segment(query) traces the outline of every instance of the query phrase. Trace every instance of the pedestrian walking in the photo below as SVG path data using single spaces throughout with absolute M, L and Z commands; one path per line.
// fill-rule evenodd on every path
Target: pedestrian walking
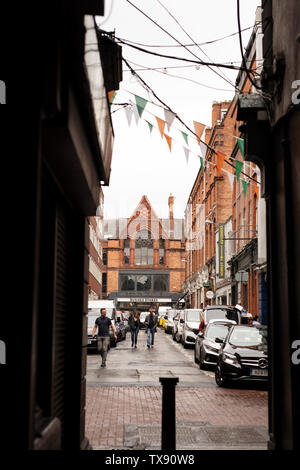
M 108 350 L 108 348 L 110 341 L 109 327 L 111 326 L 114 336 L 116 342 L 117 336 L 113 325 L 110 318 L 106 317 L 106 309 L 101 307 L 100 312 L 100 316 L 96 319 L 92 334 L 93 338 L 95 334 L 98 326 L 97 344 L 98 350 L 102 358 L 101 368 L 106 366 L 106 361 Z
M 262 324 L 258 321 L 258 315 L 255 315 L 253 318 L 252 325 L 254 326 L 258 326 Z
M 137 313 L 136 311 L 133 315 L 132 312 L 129 318 L 129 323 L 131 334 L 131 338 L 132 342 L 131 347 L 133 347 L 137 348 L 137 340 L 140 327 L 140 323 L 138 311 Z
M 157 318 L 154 312 L 154 309 L 150 309 L 150 311 L 149 315 L 146 316 L 145 322 L 147 330 L 147 346 L 149 350 L 150 346 L 150 344 L 153 349 L 154 344 L 154 337 L 156 330 L 157 322 Z

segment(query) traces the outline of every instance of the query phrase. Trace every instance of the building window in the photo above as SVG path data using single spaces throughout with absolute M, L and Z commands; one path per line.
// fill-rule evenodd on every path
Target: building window
M 124 242 L 124 264 L 129 264 L 130 260 L 130 241 L 129 239 L 125 239 Z
M 135 245 L 135 265 L 153 265 L 153 241 L 151 238 L 151 233 L 146 230 L 141 230 L 137 235 Z
M 107 273 L 102 273 L 102 293 L 106 294 L 107 292 Z
M 105 265 L 106 267 L 107 263 L 107 252 L 105 251 L 103 251 L 103 259 L 102 257 L 103 265 Z
M 123 291 L 135 291 L 135 276 L 131 275 L 121 275 L 120 278 L 120 283 L 121 287 L 120 290 Z
M 159 242 L 159 264 L 162 265 L 164 264 L 165 248 L 165 241 L 162 239 L 160 239 Z
M 152 286 L 152 282 L 151 275 L 141 274 L 143 275 L 140 275 L 136 276 L 136 283 L 137 291 L 146 291 L 151 290 Z
M 154 278 L 154 291 L 168 291 L 168 275 L 155 275 Z

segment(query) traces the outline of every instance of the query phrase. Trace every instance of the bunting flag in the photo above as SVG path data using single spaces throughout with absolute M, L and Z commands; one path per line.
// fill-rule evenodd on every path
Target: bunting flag
M 241 162 L 237 160 L 235 160 L 236 173 L 236 177 L 238 181 L 239 180 L 240 174 L 243 166 L 243 162 Z
M 206 126 L 203 124 L 196 121 L 193 121 L 194 125 L 195 132 L 197 137 L 198 144 L 200 145 L 201 137 L 203 133 L 204 129 Z
M 137 126 L 140 118 L 140 117 L 137 106 L 134 104 L 132 104 L 133 113 L 135 120 Z
M 188 164 L 190 151 L 188 148 L 184 147 L 183 147 L 185 155 L 186 161 L 187 165 Z
M 176 116 L 173 112 L 168 110 L 164 108 L 165 119 L 166 121 L 168 131 L 170 131 L 170 128 Z
M 152 124 L 146 120 L 147 123 L 149 127 L 150 133 L 152 133 L 153 125 L 154 124 Z
M 134 114 L 133 109 L 126 106 L 125 109 L 124 107 L 125 112 L 129 127 L 130 127 L 133 115 Z
M 108 97 L 109 103 L 111 106 L 111 104 L 115 98 L 116 94 L 116 92 L 117 91 L 113 90 L 108 92 Z
M 171 152 L 172 138 L 169 136 L 165 134 L 163 134 L 166 139 L 167 142 L 169 147 L 170 152 Z
M 200 161 L 202 174 L 204 171 L 203 158 L 200 156 Z
M 244 158 L 244 139 L 238 137 L 237 140 L 240 151 L 243 158 Z
M 146 105 L 148 102 L 147 100 L 143 98 L 136 95 L 134 95 L 135 97 L 137 109 L 140 117 L 141 117 Z
M 163 138 L 165 125 L 165 121 L 164 121 L 159 118 L 155 116 L 157 121 L 160 133 L 162 138 Z
M 243 180 L 241 180 L 242 183 L 245 196 L 246 196 L 247 192 L 247 185 L 248 185 L 247 181 Z
M 181 133 L 187 145 L 189 145 L 188 142 L 188 134 L 182 131 L 181 132 Z
M 202 142 L 200 142 L 200 149 L 202 157 L 204 158 L 206 154 L 207 150 L 207 146 Z
M 219 177 L 221 173 L 221 170 L 223 166 L 224 160 L 226 156 L 225 154 L 219 151 L 217 151 L 217 176 Z
M 233 187 L 234 175 L 228 171 L 226 171 L 230 184 L 231 188 L 231 191 L 233 191 Z

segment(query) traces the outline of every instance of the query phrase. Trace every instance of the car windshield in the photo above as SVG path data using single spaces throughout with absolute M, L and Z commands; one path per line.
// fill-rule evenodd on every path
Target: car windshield
M 88 327 L 90 327 L 94 325 L 96 319 L 101 316 L 99 307 L 96 309 L 89 309 L 88 312 Z M 111 308 L 106 308 L 106 317 L 107 317 L 111 319 L 112 317 L 113 309 Z
M 208 309 L 206 315 L 206 321 L 208 322 L 213 319 L 225 319 L 237 321 L 235 322 L 238 323 L 238 315 L 236 311 L 229 309 Z
M 148 313 L 149 312 L 142 312 L 140 315 L 140 319 L 143 319 L 141 320 L 145 319 Z
M 173 319 L 175 315 L 176 312 L 174 312 L 170 311 L 169 313 L 168 311 L 168 319 Z
M 188 311 L 186 316 L 186 320 L 192 322 L 200 322 L 200 311 L 198 310 L 191 310 L 193 311 Z
M 229 341 L 231 345 L 236 346 L 262 346 L 267 347 L 267 328 L 247 327 L 235 327 L 231 333 Z
M 211 339 L 219 338 L 224 339 L 226 336 L 228 332 L 229 326 L 223 325 L 210 325 L 207 329 L 206 334 L 206 338 Z

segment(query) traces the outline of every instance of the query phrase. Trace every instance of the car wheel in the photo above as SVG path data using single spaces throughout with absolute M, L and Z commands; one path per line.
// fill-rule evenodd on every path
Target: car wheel
M 215 373 L 215 378 L 216 384 L 220 387 L 226 386 L 227 383 L 226 380 L 225 380 L 221 370 L 220 364 L 218 362 Z

